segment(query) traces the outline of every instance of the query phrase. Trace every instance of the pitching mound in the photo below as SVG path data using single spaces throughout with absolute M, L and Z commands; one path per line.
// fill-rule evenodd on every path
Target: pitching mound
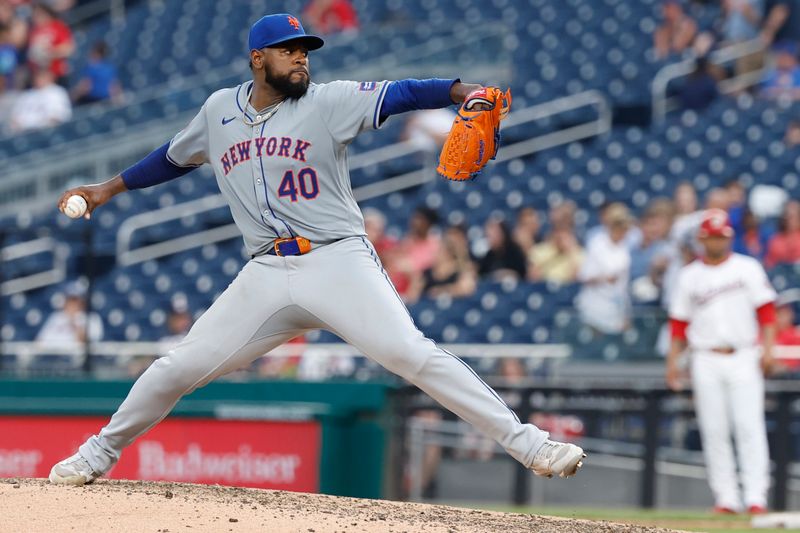
M 594 532 L 655 533 L 669 530 L 637 526 L 465 509 L 451 507 L 359 499 L 277 491 L 186 484 L 103 480 L 81 488 L 50 485 L 46 480 L 22 479 L 0 483 L 0 528 L 3 532 L 56 533 L 86 531 L 195 533 L 199 532 L 318 533 L 348 532 L 383 533 L 441 533 Z

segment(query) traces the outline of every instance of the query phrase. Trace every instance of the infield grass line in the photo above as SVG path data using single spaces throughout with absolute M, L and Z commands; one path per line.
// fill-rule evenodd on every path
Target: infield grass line
M 770 533 L 786 533 L 787 529 L 754 529 L 750 527 L 750 518 L 746 515 L 718 515 L 708 511 L 685 509 L 664 509 L 652 510 L 621 508 L 557 507 L 495 505 L 479 503 L 452 503 L 447 504 L 496 511 L 568 518 L 629 523 L 688 531 L 716 533 L 743 533 L 747 532 Z

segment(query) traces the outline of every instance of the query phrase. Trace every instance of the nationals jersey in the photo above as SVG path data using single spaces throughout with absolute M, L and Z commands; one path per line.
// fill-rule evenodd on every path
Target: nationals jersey
M 748 348 L 756 345 L 759 333 L 756 309 L 775 300 L 776 295 L 761 264 L 754 258 L 734 253 L 721 263 L 713 266 L 698 259 L 682 268 L 673 294 L 669 313 L 671 318 L 689 323 L 686 334 L 689 346 L 697 351 L 728 347 L 735 348 Z
M 380 127 L 380 108 L 389 82 L 337 81 L 325 84 L 310 84 L 307 93 L 299 99 L 287 99 L 264 110 L 256 110 L 249 104 L 252 82 L 214 92 L 190 123 L 172 139 L 166 156 L 173 164 L 185 167 L 209 163 L 213 168 L 219 188 L 230 207 L 234 221 L 242 233 L 248 254 L 260 255 L 270 248 L 276 238 L 303 236 L 316 245 L 329 243 L 346 237 L 365 235 L 363 218 L 351 190 L 346 148 L 359 132 Z

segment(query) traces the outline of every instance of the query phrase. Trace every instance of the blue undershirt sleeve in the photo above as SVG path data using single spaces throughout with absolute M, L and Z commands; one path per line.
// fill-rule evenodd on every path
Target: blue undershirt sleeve
M 413 110 L 442 108 L 455 105 L 450 96 L 450 90 L 453 84 L 461 80 L 458 79 L 441 79 L 436 78 L 423 80 L 409 79 L 393 81 L 389 84 L 384 97 L 380 112 L 380 122 L 386 120 L 389 116 Z
M 170 160 L 167 153 L 170 143 L 166 143 L 149 154 L 143 159 L 122 172 L 121 176 L 128 190 L 145 188 L 172 180 L 181 176 L 198 167 L 194 166 L 183 167 L 175 164 Z

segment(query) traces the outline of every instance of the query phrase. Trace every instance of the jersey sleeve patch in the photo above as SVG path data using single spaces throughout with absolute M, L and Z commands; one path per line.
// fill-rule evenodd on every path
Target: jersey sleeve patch
M 378 86 L 378 82 L 372 81 L 368 81 L 370 82 L 360 82 L 358 89 L 360 91 L 368 92 L 376 90 Z

